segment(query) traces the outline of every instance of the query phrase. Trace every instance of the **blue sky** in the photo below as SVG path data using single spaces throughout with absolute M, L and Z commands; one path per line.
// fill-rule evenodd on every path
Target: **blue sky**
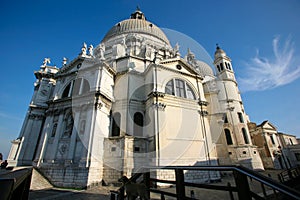
M 10 146 L 10 141 L 18 137 L 33 91 L 33 84 L 35 80 L 33 72 L 38 69 L 45 57 L 50 57 L 53 65 L 61 66 L 62 56 L 71 59 L 76 57 L 80 51 L 83 42 L 89 44 L 98 45 L 107 31 L 117 22 L 128 18 L 138 4 L 148 20 L 163 28 L 172 29 L 190 36 L 205 48 L 212 57 L 215 50 L 215 44 L 218 43 L 227 53 L 231 57 L 234 70 L 238 79 L 246 112 L 252 121 L 259 124 L 264 120 L 268 120 L 276 126 L 280 131 L 300 136 L 299 118 L 300 74 L 300 28 L 299 24 L 300 16 L 300 2 L 296 0 L 289 0 L 281 1 L 277 0 L 229 1 L 208 1 L 191 0 L 183 1 L 167 0 L 163 1 L 151 0 L 80 1 L 76 0 L 68 1 L 47 0 L 41 1 L 35 0 L 19 1 L 2 1 L 0 8 L 0 18 L 1 70 L 2 74 L 0 96 L 0 151 L 7 157 Z

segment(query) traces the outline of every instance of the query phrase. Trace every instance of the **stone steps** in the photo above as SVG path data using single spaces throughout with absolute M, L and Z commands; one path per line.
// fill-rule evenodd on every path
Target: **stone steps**
M 33 169 L 31 183 L 30 190 L 42 190 L 46 189 L 53 188 L 53 187 L 46 178 L 39 173 L 36 169 Z

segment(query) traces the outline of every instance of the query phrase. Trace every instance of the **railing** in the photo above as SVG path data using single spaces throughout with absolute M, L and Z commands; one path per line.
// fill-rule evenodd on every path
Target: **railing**
M 32 167 L 20 167 L 18 168 L 13 168 L 12 170 L 6 169 L 2 169 L 0 172 L 0 200 L 23 200 L 28 199 L 32 173 Z
M 149 172 L 134 174 L 130 179 L 130 181 L 135 181 L 143 175 L 143 183 L 149 188 L 148 192 L 160 194 L 161 199 L 165 199 L 165 196 L 169 196 L 177 198 L 179 200 L 191 199 L 196 200 L 195 191 L 200 188 L 204 189 L 219 190 L 227 192 L 231 200 L 238 199 L 242 200 L 259 199 L 257 200 L 266 199 L 296 199 L 300 200 L 300 193 L 295 190 L 258 173 L 242 166 L 168 166 L 163 168 L 155 167 L 148 167 L 141 170 Z M 223 173 L 224 172 L 230 172 L 233 176 L 235 184 L 227 183 L 226 185 L 222 185 L 205 183 L 197 183 L 185 181 L 185 173 L 190 171 L 213 172 Z M 165 180 L 153 178 L 150 178 L 150 171 L 155 173 L 155 170 L 171 170 L 175 172 L 175 180 Z M 123 200 L 125 196 L 124 193 L 124 185 L 117 191 L 111 191 L 111 200 Z M 175 192 L 166 191 L 166 190 L 153 187 L 149 185 L 155 185 L 158 183 L 175 185 Z M 260 192 L 254 190 L 252 185 L 255 181 L 256 186 L 260 187 Z M 186 195 L 187 188 L 193 188 L 190 192 L 189 196 Z

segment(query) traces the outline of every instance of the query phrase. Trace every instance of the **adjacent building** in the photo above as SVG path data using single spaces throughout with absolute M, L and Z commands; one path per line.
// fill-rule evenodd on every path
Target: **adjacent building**
M 288 169 L 299 165 L 300 147 L 297 140 L 295 136 L 288 134 L 278 132 L 276 127 L 267 120 L 258 125 L 252 122 L 248 124 L 253 144 L 256 144 L 264 166 L 267 169 Z

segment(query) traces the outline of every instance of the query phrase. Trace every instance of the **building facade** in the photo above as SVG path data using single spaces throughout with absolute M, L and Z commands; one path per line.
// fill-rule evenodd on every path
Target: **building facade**
M 254 123 L 250 123 L 248 124 L 252 140 L 253 143 L 257 145 L 259 153 L 261 157 L 263 162 L 264 168 L 269 169 L 287 169 L 295 167 L 299 165 L 300 155 L 300 147 L 297 140 L 295 136 L 288 134 L 278 132 L 276 127 L 267 120 L 258 125 Z
M 117 23 L 107 33 L 100 44 L 96 46 L 83 44 L 80 54 L 73 60 L 69 62 L 64 58 L 62 66 L 58 68 L 50 66 L 50 59 L 46 58 L 39 70 L 35 72 L 36 79 L 33 96 L 19 137 L 13 141 L 9 157 L 9 165 L 33 165 L 55 185 L 63 187 L 84 187 L 101 182 L 114 182 L 122 175 L 130 176 L 144 166 L 193 165 L 240 164 L 253 169 L 263 169 L 261 158 L 251 140 L 246 120 L 246 115 L 230 59 L 221 48 L 217 47 L 214 57 L 215 72 L 207 63 L 197 59 L 190 50 L 185 57 L 181 57 L 178 44 L 172 47 L 164 32 L 151 22 L 147 21 L 143 13 L 138 8 L 128 19 Z M 193 175 L 194 179 L 204 179 L 199 175 Z M 155 176 L 166 176 L 158 172 Z

